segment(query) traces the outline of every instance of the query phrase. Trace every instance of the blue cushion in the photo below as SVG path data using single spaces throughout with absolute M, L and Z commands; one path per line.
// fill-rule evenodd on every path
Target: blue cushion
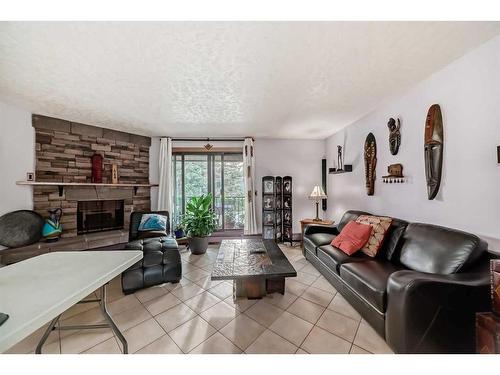
M 157 214 L 143 214 L 141 220 L 138 230 L 141 231 L 166 231 L 167 223 L 167 219 L 165 216 Z

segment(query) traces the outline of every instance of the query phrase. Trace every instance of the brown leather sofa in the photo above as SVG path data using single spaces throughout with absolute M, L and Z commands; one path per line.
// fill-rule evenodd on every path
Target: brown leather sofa
M 358 211 L 347 211 L 337 225 L 330 227 L 311 225 L 306 228 L 304 238 L 304 255 L 329 281 L 337 290 L 387 342 L 396 353 L 471 353 L 475 352 L 474 341 L 475 312 L 490 310 L 489 289 L 489 262 L 486 243 L 473 234 L 429 224 L 411 223 L 394 218 L 380 251 L 374 259 L 359 251 L 350 257 L 329 244 L 349 221 L 354 220 L 360 215 L 369 213 Z

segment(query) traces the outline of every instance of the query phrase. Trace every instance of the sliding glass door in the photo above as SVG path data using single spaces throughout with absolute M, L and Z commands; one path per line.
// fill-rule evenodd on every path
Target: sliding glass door
M 194 196 L 198 196 L 202 194 L 213 193 L 213 206 L 217 216 L 219 231 L 244 229 L 244 182 L 242 153 L 173 153 L 173 173 L 175 177 L 174 190 L 174 209 L 173 218 L 175 224 L 179 223 L 187 202 Z

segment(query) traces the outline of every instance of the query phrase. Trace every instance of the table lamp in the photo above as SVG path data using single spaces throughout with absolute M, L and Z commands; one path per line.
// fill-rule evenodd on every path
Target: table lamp
M 316 201 L 316 218 L 312 220 L 317 221 L 322 221 L 319 217 L 319 204 L 320 200 L 327 198 L 327 196 L 324 191 L 322 187 L 318 185 L 315 185 L 312 192 L 308 198 Z

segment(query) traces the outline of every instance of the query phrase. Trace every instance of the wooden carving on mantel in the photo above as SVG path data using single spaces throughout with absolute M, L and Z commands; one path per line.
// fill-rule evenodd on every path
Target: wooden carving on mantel
M 390 151 L 392 155 L 397 155 L 401 142 L 400 125 L 400 121 L 401 120 L 397 119 L 397 124 L 395 119 L 394 118 L 390 118 L 388 123 L 387 125 L 389 129 L 389 139 Z
M 438 193 L 441 181 L 443 156 L 443 142 L 444 138 L 442 117 L 440 107 L 438 104 L 434 104 L 429 108 L 426 120 L 424 138 L 425 171 L 427 183 L 428 199 L 433 200 Z
M 364 149 L 365 175 L 367 195 L 371 196 L 374 194 L 375 178 L 375 171 L 377 162 L 376 153 L 376 141 L 374 135 L 371 133 L 369 133 L 365 140 Z

